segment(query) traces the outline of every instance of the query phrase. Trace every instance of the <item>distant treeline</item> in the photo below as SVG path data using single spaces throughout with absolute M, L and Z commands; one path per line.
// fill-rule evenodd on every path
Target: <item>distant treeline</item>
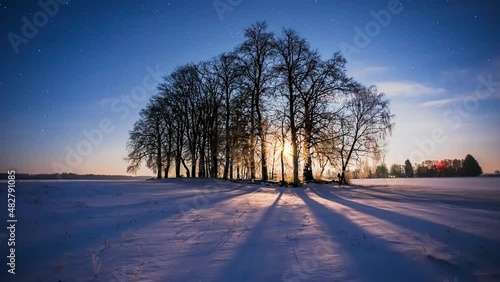
M 17 180 L 62 180 L 60 179 L 67 180 L 144 180 L 152 177 L 149 176 L 135 176 L 113 175 L 103 175 L 87 174 L 83 175 L 71 173 L 42 174 L 34 174 L 16 173 L 15 175 Z M 8 174 L 6 173 L 0 173 L 0 180 L 7 180 Z
M 411 177 L 466 177 L 479 176 L 483 173 L 482 169 L 475 158 L 469 154 L 463 159 L 427 160 L 419 164 L 412 165 L 408 159 L 404 164 L 393 164 L 389 169 L 385 163 L 383 163 L 373 168 L 369 167 L 365 167 L 360 169 L 356 169 L 353 173 L 353 178 L 388 178 Z M 495 174 L 500 174 L 497 170 Z

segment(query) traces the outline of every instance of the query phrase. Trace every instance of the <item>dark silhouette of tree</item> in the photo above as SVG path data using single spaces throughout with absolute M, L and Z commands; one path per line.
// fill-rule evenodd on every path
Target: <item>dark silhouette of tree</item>
M 201 131 L 204 121 L 201 114 L 202 106 L 202 95 L 200 87 L 200 77 L 199 66 L 194 64 L 189 64 L 179 68 L 179 69 L 172 74 L 174 86 L 179 97 L 182 102 L 180 105 L 185 114 L 182 118 L 186 119 L 187 127 L 186 125 L 185 135 L 189 152 L 188 156 L 191 158 L 191 170 L 186 170 L 187 177 L 195 176 L 198 156 L 204 158 L 204 154 L 199 152 L 199 147 L 206 144 L 199 144 L 202 140 Z M 199 173 L 203 178 L 205 175 L 204 167 L 200 167 L 200 172 Z
M 232 180 L 232 168 L 231 164 L 233 161 L 231 157 L 233 148 L 231 146 L 233 142 L 231 131 L 231 125 L 232 117 L 231 110 L 234 106 L 234 100 L 238 92 L 238 87 L 241 83 L 241 68 L 238 64 L 236 54 L 232 53 L 225 53 L 218 57 L 219 62 L 214 65 L 214 70 L 221 84 L 223 95 L 224 117 L 224 135 L 225 140 L 224 149 L 224 160 L 223 179 L 228 179 L 228 174 Z
M 390 170 L 390 175 L 394 177 L 400 177 L 404 176 L 404 167 L 402 165 L 398 164 L 392 164 Z
M 236 166 L 236 179 L 247 178 L 247 175 L 250 170 L 250 162 L 249 164 L 250 156 L 250 116 L 249 111 L 251 102 L 243 89 L 241 94 L 234 98 L 231 108 L 231 127 L 230 131 L 232 144 L 230 172 L 231 176 L 233 173 L 233 166 Z
M 468 154 L 467 154 L 463 162 L 463 175 L 466 176 L 478 176 L 482 174 L 483 173 L 482 169 L 476 160 L 472 155 Z
M 379 178 L 387 178 L 389 174 L 388 168 L 387 167 L 385 163 L 381 163 L 383 164 L 377 166 L 375 172 L 376 177 Z
M 435 161 L 426 161 L 416 167 L 416 176 L 421 177 L 435 177 L 439 176 L 439 172 L 437 164 L 439 162 Z
M 200 149 L 201 154 L 207 155 L 205 159 L 209 159 L 207 170 L 212 178 L 218 178 L 220 144 L 222 129 L 223 116 L 225 112 L 222 107 L 226 99 L 227 91 L 225 84 L 220 78 L 219 73 L 222 61 L 218 59 L 213 60 L 202 64 L 200 68 L 200 76 L 201 80 L 200 85 L 203 92 L 201 105 L 201 109 L 203 140 L 202 144 L 207 143 L 209 144 L 207 146 L 203 145 Z M 205 165 L 200 157 L 200 166 Z M 199 176 L 204 178 L 205 175 Z M 208 148 L 205 152 L 204 148 Z
M 414 172 L 413 167 L 410 161 L 407 159 L 405 162 L 404 171 L 405 169 L 405 176 L 408 177 L 414 177 Z
M 317 55 L 311 51 L 309 46 L 305 39 L 301 38 L 292 30 L 284 30 L 282 36 L 277 40 L 276 47 L 278 54 L 278 61 L 275 67 L 277 73 L 280 81 L 278 86 L 288 105 L 287 110 L 285 115 L 288 120 L 291 136 L 292 156 L 293 178 L 292 182 L 294 187 L 299 186 L 299 157 L 298 146 L 299 124 L 297 120 L 300 104 L 298 87 L 302 88 L 302 82 L 312 73 Z
M 313 180 L 312 161 L 312 148 L 316 146 L 323 141 L 320 137 L 320 133 L 324 128 L 325 123 L 328 118 L 328 112 L 332 110 L 330 107 L 332 101 L 336 101 L 339 95 L 348 90 L 351 84 L 351 80 L 347 76 L 345 72 L 345 66 L 346 60 L 336 52 L 331 60 L 323 61 L 321 60 L 317 52 L 313 52 L 311 59 L 307 62 L 308 66 L 308 73 L 302 77 L 300 81 L 297 81 L 296 86 L 301 104 L 299 110 L 302 126 L 303 124 L 303 139 L 304 169 L 303 176 L 305 181 Z
M 136 173 L 138 170 L 142 161 L 146 160 L 146 166 L 151 169 L 157 174 L 157 178 L 162 178 L 162 166 L 163 162 L 162 155 L 163 145 L 162 143 L 165 138 L 164 134 L 166 132 L 160 105 L 156 99 L 152 99 L 146 108 L 141 111 L 140 116 L 140 120 L 135 123 L 132 131 L 130 131 L 130 138 L 127 147 L 129 152 L 128 157 L 124 159 L 129 162 L 129 166 L 127 168 L 127 173 Z
M 255 131 L 260 142 L 261 179 L 268 180 L 266 153 L 266 133 L 267 127 L 263 111 L 262 100 L 264 95 L 269 92 L 273 77 L 272 70 L 272 65 L 275 53 L 274 44 L 274 34 L 267 31 L 267 22 L 259 22 L 246 29 L 244 34 L 245 40 L 237 49 L 241 64 L 245 83 L 251 99 L 250 120 L 250 170 L 251 178 L 255 180 L 255 145 L 256 147 Z

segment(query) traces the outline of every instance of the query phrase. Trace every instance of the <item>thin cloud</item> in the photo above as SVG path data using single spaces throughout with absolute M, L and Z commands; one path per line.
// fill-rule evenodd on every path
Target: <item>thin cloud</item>
M 384 82 L 375 83 L 379 91 L 384 92 L 387 96 L 391 97 L 400 96 L 414 96 L 433 95 L 446 93 L 446 90 L 444 88 L 440 88 L 428 86 L 417 82 L 407 81 L 402 82 L 400 81 L 390 81 Z
M 464 102 L 465 103 L 464 101 L 468 100 L 469 102 L 474 101 L 478 101 L 478 102 L 495 99 L 495 100 L 500 99 L 500 95 L 495 92 L 489 96 L 485 98 L 479 99 L 475 93 L 454 97 L 443 99 L 430 100 L 420 104 L 420 106 L 425 107 L 435 107 L 437 108 L 442 107 L 446 105 Z
M 462 99 L 453 98 L 450 98 L 446 99 L 441 99 L 428 101 L 421 104 L 422 107 L 436 107 L 438 108 L 461 100 Z

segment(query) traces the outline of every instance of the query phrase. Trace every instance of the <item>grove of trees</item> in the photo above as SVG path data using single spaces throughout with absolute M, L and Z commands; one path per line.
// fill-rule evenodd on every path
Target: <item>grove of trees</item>
M 448 159 L 437 161 L 425 161 L 417 165 L 415 171 L 415 175 L 418 177 L 443 177 L 478 176 L 483 173 L 481 168 L 475 158 L 469 154 L 463 159 Z
M 410 160 L 406 160 L 404 164 L 393 164 L 389 171 L 385 163 L 380 164 L 374 168 L 366 167 L 363 169 L 356 169 L 353 173 L 354 178 L 372 178 L 403 177 L 470 177 L 479 176 L 483 173 L 482 169 L 476 159 L 468 153 L 464 159 L 426 160 L 419 164 L 415 164 L 415 168 L 414 170 Z
M 156 173 L 158 178 L 173 176 L 204 177 L 235 179 L 267 180 L 271 178 L 298 186 L 301 180 L 310 181 L 323 176 L 325 170 L 340 172 L 343 182 L 349 165 L 369 157 L 379 158 L 383 151 L 386 137 L 393 126 L 393 116 L 390 112 L 388 99 L 374 87 L 366 87 L 346 75 L 346 61 L 340 53 L 334 53 L 331 58 L 323 59 L 317 50 L 311 47 L 308 41 L 293 30 L 284 28 L 279 36 L 268 30 L 266 22 L 258 22 L 245 30 L 243 42 L 230 51 L 203 62 L 182 65 L 166 76 L 158 87 L 159 93 L 153 97 L 142 111 L 130 134 L 127 149 L 128 173 L 136 173 L 142 164 Z

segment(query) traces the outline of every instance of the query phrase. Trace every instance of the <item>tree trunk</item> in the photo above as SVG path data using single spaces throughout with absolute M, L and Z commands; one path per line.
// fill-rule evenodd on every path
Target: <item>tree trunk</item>
M 225 159 L 223 175 L 223 179 L 228 179 L 228 174 L 230 163 L 230 157 L 231 149 L 230 145 L 231 140 L 230 131 L 230 101 L 229 97 L 230 95 L 226 87 L 226 107 L 225 128 Z M 232 180 L 232 173 L 231 171 L 231 177 L 230 177 Z
M 273 148 L 273 159 L 271 173 L 271 180 L 275 181 L 274 180 L 274 176 L 275 160 L 276 146 L 277 142 L 275 142 Z
M 160 179 L 162 178 L 162 166 L 161 141 L 161 137 L 158 133 L 157 142 L 157 178 Z
M 178 130 L 177 129 L 176 136 L 176 146 L 175 165 L 175 173 L 176 177 L 180 177 L 181 175 L 180 171 L 181 169 L 182 149 L 182 138 L 181 134 L 183 134 Z
M 312 159 L 310 150 L 311 145 L 312 131 L 312 125 L 310 117 L 310 112 L 309 107 L 306 103 L 304 106 L 304 145 L 303 147 L 305 159 L 304 160 L 304 164 L 303 177 L 305 181 L 313 181 L 312 163 Z
M 199 168 L 198 173 L 198 177 L 203 178 L 206 176 L 205 173 L 205 151 L 204 146 L 205 145 L 201 145 L 200 150 L 199 160 L 199 164 L 198 166 Z M 203 144 L 203 140 L 202 143 Z
M 295 187 L 299 186 L 299 181 L 298 162 L 298 154 L 296 138 L 297 138 L 297 134 L 295 129 L 292 129 L 292 144 L 293 164 L 293 186 Z
M 167 144 L 168 146 L 166 159 L 165 176 L 163 177 L 168 178 L 168 173 L 170 169 L 171 165 L 172 153 L 172 130 L 169 130 L 168 133 L 168 142 Z
M 196 158 L 197 160 L 196 155 L 196 149 L 193 149 L 191 152 L 191 168 L 192 176 L 195 177 L 196 177 Z M 201 155 L 201 153 L 199 154 Z M 201 158 L 201 156 L 199 157 Z
M 186 177 L 189 177 L 187 178 L 191 177 L 190 171 L 183 158 L 181 158 L 181 160 L 182 164 L 186 171 Z
M 348 164 L 352 155 L 352 154 L 354 147 L 355 142 L 350 149 L 345 162 L 342 166 L 342 171 L 341 178 L 339 182 L 339 186 L 343 184 L 348 184 L 345 181 L 345 172 Z M 356 136 L 355 140 L 356 142 L 357 136 L 357 130 L 356 132 Z
M 342 170 L 341 177 L 339 181 L 339 186 L 342 186 L 340 185 L 345 184 L 345 171 L 346 169 L 344 165 L 342 168 Z
M 217 155 L 219 138 L 218 137 L 219 134 L 217 126 L 218 124 L 218 113 L 217 109 L 218 107 L 217 105 L 214 109 L 213 116 L 214 114 L 214 119 L 212 125 L 212 130 L 210 140 L 211 165 L 210 176 L 212 178 L 217 178 L 218 176 L 218 157 Z
M 229 173 L 229 177 L 232 181 L 233 179 L 233 159 L 231 156 L 230 160 Z
M 212 152 L 212 157 L 211 174 L 211 178 L 218 178 L 218 160 L 216 152 Z
M 255 158 L 254 160 L 255 154 L 255 95 L 256 94 L 252 93 L 252 102 L 250 114 L 250 142 L 249 148 L 250 150 L 250 177 L 253 181 L 255 178 Z
M 283 147 L 280 154 L 281 164 L 281 182 L 283 186 L 285 183 L 285 177 L 284 160 L 284 151 Z
M 177 156 L 176 155 L 175 162 L 175 175 L 177 178 L 180 177 L 181 160 L 181 158 Z
M 268 173 L 267 166 L 266 153 L 265 134 L 261 133 L 261 171 L 262 175 L 261 177 L 262 181 L 267 181 L 268 179 Z
M 264 130 L 265 126 L 262 122 L 262 116 L 260 110 L 260 104 L 258 99 L 257 97 L 256 106 L 257 117 L 258 129 L 258 134 L 261 141 L 260 145 L 261 149 L 261 180 L 264 181 L 268 180 L 266 153 L 266 149 L 265 138 L 266 138 Z
M 298 160 L 297 136 L 297 129 L 295 123 L 295 117 L 294 104 L 295 100 L 294 98 L 292 82 L 292 77 L 290 73 L 288 77 L 289 97 L 289 114 L 291 133 L 292 156 L 293 172 L 293 186 L 296 187 L 299 185 Z

